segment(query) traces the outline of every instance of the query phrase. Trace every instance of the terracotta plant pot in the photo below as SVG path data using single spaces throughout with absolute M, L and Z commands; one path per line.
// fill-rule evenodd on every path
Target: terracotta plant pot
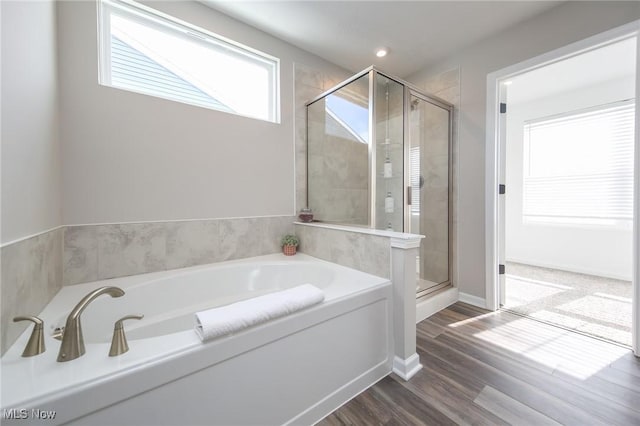
M 296 254 L 297 248 L 295 245 L 287 245 L 283 246 L 283 253 L 288 256 L 291 256 Z

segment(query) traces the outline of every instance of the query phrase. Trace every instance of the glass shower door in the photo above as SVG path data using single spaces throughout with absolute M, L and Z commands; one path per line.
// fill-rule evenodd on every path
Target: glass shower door
M 449 209 L 450 159 L 450 111 L 412 92 L 410 97 L 409 126 L 409 156 L 410 179 L 409 232 L 424 235 L 416 261 L 417 278 L 417 297 L 421 297 L 445 287 L 450 284 L 450 237 Z

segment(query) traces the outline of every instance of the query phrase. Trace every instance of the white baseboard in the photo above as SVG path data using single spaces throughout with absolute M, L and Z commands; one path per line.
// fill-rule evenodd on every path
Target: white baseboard
M 630 274 L 619 274 L 614 272 L 597 269 L 592 269 L 585 267 L 572 265 L 548 263 L 546 262 L 539 262 L 535 260 L 514 258 L 510 257 L 506 261 L 545 268 L 571 272 L 595 276 L 616 279 L 626 281 L 631 281 L 632 279 Z M 507 275 L 509 272 L 507 266 Z
M 298 415 L 286 422 L 285 425 L 298 424 L 315 424 L 370 387 L 389 374 L 389 361 L 388 359 L 364 373 Z
M 416 323 L 417 323 L 423 320 L 458 301 L 458 288 L 453 287 L 446 290 L 439 292 L 436 294 L 423 300 L 418 301 L 416 307 Z
M 461 302 L 485 309 L 486 309 L 486 299 L 482 298 L 465 293 L 459 291 L 459 295 L 458 300 Z
M 393 362 L 393 372 L 404 380 L 407 381 L 417 373 L 422 367 L 419 361 L 419 357 L 417 353 L 415 353 L 406 359 L 399 358 L 398 356 L 395 356 Z

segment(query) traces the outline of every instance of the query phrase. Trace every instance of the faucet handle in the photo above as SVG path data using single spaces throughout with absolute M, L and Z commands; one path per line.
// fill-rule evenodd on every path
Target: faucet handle
M 37 317 L 33 316 L 19 316 L 14 318 L 13 317 L 13 322 L 26 321 L 30 321 L 34 323 L 34 326 L 31 335 L 25 348 L 22 354 L 22 357 L 31 357 L 42 353 L 46 350 L 45 346 L 43 329 L 44 321 Z
M 128 315 L 117 320 L 114 325 L 114 330 L 110 349 L 109 354 L 110 357 L 117 356 L 126 353 L 129 349 L 124 329 L 123 322 L 126 320 L 134 319 L 139 320 L 143 319 L 144 315 Z

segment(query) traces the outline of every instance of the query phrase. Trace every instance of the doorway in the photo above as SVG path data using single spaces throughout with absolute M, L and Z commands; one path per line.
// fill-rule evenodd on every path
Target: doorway
M 502 308 L 536 319 L 631 347 L 632 292 L 631 287 L 632 258 L 635 76 L 635 36 L 586 52 L 514 77 L 506 83 L 506 104 L 505 183 L 508 189 L 505 195 L 505 285 L 501 292 Z
M 487 192 L 487 307 L 494 310 L 503 307 L 531 317 L 633 347 L 638 355 L 638 342 L 634 339 L 638 325 L 637 297 L 638 289 L 634 282 L 638 267 L 637 187 L 634 194 L 634 184 L 638 178 L 637 137 L 632 124 L 638 113 L 634 108 L 637 89 L 637 21 L 491 74 L 488 78 L 488 101 L 497 106 L 488 109 Z M 627 52 L 625 58 L 633 73 L 614 73 L 612 56 L 616 50 Z M 602 143 L 602 126 L 614 127 L 611 133 L 616 137 L 626 132 L 626 145 L 618 141 Z M 582 84 L 591 71 L 607 68 L 609 75 L 587 86 Z

